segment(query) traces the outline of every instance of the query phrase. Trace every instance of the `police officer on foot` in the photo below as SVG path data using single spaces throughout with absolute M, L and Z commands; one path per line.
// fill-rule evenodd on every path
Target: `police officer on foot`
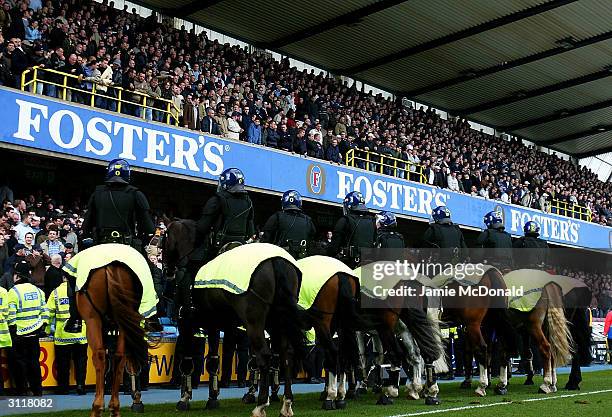
M 83 238 L 94 238 L 95 244 L 116 243 L 129 245 L 140 251 L 142 241 L 136 238 L 137 233 L 145 237 L 152 236 L 155 229 L 150 213 L 150 208 L 147 198 L 138 188 L 130 185 L 131 175 L 131 170 L 128 162 L 123 159 L 114 159 L 108 165 L 104 184 L 97 187 L 89 199 L 87 211 L 83 225 Z M 68 280 L 69 285 L 70 317 L 66 323 L 64 330 L 69 333 L 81 333 L 82 325 L 76 306 L 75 280 L 72 276 Z
M 547 265 L 548 253 L 548 245 L 546 241 L 539 238 L 540 231 L 540 227 L 538 223 L 534 221 L 527 221 L 523 228 L 524 236 L 514 241 L 514 248 L 527 249 L 520 251 L 520 262 L 517 260 L 521 267 L 526 268 L 541 269 Z
M 65 274 L 64 282 L 52 291 L 47 302 L 47 308 L 49 312 L 49 323 L 54 324 L 53 329 L 53 333 L 57 373 L 58 389 L 57 394 L 68 394 L 70 367 L 71 359 L 74 363 L 77 395 L 85 395 L 85 383 L 87 367 L 87 345 L 86 328 L 83 324 L 81 332 L 77 334 L 65 332 L 64 328 L 69 316 L 68 285 Z
M 512 248 L 513 246 L 511 235 L 505 231 L 502 214 L 497 211 L 491 211 L 485 215 L 483 220 L 487 228 L 477 237 L 476 245 L 481 248 L 487 249 L 485 256 L 488 262 L 502 270 L 512 268 L 513 264 Z
M 369 211 L 365 205 L 365 200 L 362 194 L 356 190 L 347 194 L 343 201 L 343 210 L 344 214 L 337 222 L 334 229 L 331 243 L 326 250 L 329 256 L 337 257 L 353 269 L 360 265 L 361 258 L 361 248 L 373 248 L 376 240 L 376 221 L 375 214 Z
M 406 247 L 403 235 L 397 231 L 397 221 L 396 217 L 393 213 L 385 211 L 381 211 L 376 217 L 377 232 L 376 247 L 381 248 L 404 248 Z
M 434 223 L 430 224 L 424 235 L 423 241 L 431 247 L 443 249 L 450 249 L 450 251 L 441 254 L 445 261 L 456 262 L 463 260 L 467 255 L 467 246 L 465 242 L 463 234 L 460 228 L 451 221 L 451 211 L 445 206 L 438 206 L 432 212 L 432 216 Z
M 8 314 L 9 310 L 8 305 L 8 291 L 4 287 L 0 286 L 0 355 L 2 355 L 3 349 L 9 349 L 12 345 L 12 341 L 9 329 L 8 320 Z M 0 371 L 0 396 L 4 395 L 4 387 L 3 372 Z
M 311 218 L 302 211 L 302 198 L 299 192 L 295 190 L 288 190 L 283 195 L 281 201 L 281 206 L 282 210 L 275 213 L 268 219 L 263 228 L 263 233 L 262 242 L 267 243 L 271 243 L 284 248 L 293 256 L 298 259 L 308 256 L 310 247 L 311 248 L 316 235 L 316 229 Z
M 48 312 L 45 300 L 44 292 L 29 282 L 31 277 L 31 267 L 27 261 L 23 260 L 15 264 L 13 277 L 15 285 L 8 291 L 8 323 L 12 340 L 12 346 L 9 357 L 10 373 L 13 377 L 16 385 L 17 395 L 26 395 L 26 383 L 34 396 L 42 396 L 42 380 L 39 360 L 40 350 L 39 337 L 43 336 L 45 328 L 48 322 Z

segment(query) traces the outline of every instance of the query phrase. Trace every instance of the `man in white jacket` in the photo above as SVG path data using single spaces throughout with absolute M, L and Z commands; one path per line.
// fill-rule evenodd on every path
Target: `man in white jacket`
M 228 131 L 226 135 L 229 139 L 240 140 L 240 134 L 243 130 L 240 125 L 239 122 L 241 115 L 239 112 L 233 112 L 231 118 L 228 119 Z
M 448 188 L 452 191 L 458 192 L 461 191 L 457 177 L 457 173 L 453 171 L 447 177 Z

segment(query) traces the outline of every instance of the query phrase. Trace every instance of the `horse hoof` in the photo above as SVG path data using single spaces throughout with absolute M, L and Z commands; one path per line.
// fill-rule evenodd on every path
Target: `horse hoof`
M 190 403 L 185 401 L 178 401 L 176 405 L 176 410 L 179 411 L 188 411 L 190 408 Z
M 205 409 L 207 410 L 211 410 L 218 409 L 220 406 L 219 400 L 215 399 L 209 399 L 206 404 Z
M 372 392 L 376 394 L 378 394 L 382 393 L 382 386 L 380 385 L 376 385 L 372 388 Z
M 277 393 L 272 393 L 269 398 L 270 402 L 280 402 L 280 399 Z
M 330 400 L 326 399 L 323 403 L 322 408 L 323 410 L 328 411 L 334 410 L 336 409 L 334 400 Z
M 527 379 L 526 381 L 525 379 L 524 385 L 530 386 L 535 384 L 534 383 L 533 380 L 529 379 Z
M 425 405 L 439 405 L 441 404 L 441 400 L 437 397 L 431 397 L 429 396 L 425 398 Z
M 507 387 L 495 387 L 495 393 L 498 395 L 506 395 L 508 394 L 508 390 Z
M 540 388 L 538 390 L 539 395 L 540 394 L 547 394 L 547 393 L 544 389 Z
M 352 389 L 351 389 L 346 392 L 345 399 L 349 400 L 353 400 L 357 399 L 358 396 L 356 390 Z
M 252 404 L 256 402 L 256 399 L 254 394 L 250 393 L 246 393 L 242 398 L 242 403 L 247 404 Z
M 327 393 L 328 392 L 324 391 L 320 393 L 319 401 L 326 401 L 327 399 Z
M 367 388 L 361 387 L 356 390 L 356 394 L 357 396 L 366 395 L 367 393 Z
M 476 395 L 480 397 L 485 397 L 486 395 L 486 388 L 479 386 L 475 391 Z
M 376 404 L 377 405 L 384 405 L 384 406 L 393 404 L 393 400 L 389 397 L 388 396 L 383 394 L 383 395 L 380 396 Z
M 131 411 L 135 413 L 144 413 L 144 404 L 142 403 L 133 403 L 131 406 Z
M 580 386 L 578 384 L 570 383 L 569 382 L 565 385 L 565 389 L 567 390 L 578 391 L 580 390 Z
M 467 380 L 465 380 L 460 384 L 460 388 L 463 389 L 471 389 L 471 385 L 472 385 L 471 381 Z
M 345 409 L 347 405 L 346 401 L 344 400 L 336 400 L 335 403 L 335 408 L 339 410 L 341 409 Z

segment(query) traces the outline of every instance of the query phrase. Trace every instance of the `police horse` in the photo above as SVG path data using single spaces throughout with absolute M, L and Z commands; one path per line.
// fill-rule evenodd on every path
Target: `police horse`
M 219 407 L 218 364 L 219 330 L 245 326 L 251 351 L 255 357 L 260 376 L 257 404 L 252 413 L 253 417 L 265 417 L 269 399 L 269 375 L 272 353 L 265 339 L 265 329 L 274 338 L 279 339 L 281 363 L 285 364 L 285 386 L 283 403 L 280 415 L 286 417 L 293 416 L 292 406 L 293 396 L 291 389 L 293 354 L 304 352 L 304 338 L 299 323 L 297 302 L 300 288 L 301 274 L 294 264 L 283 257 L 275 256 L 261 262 L 252 273 L 248 287 L 244 293 L 237 295 L 220 288 L 193 288 L 191 292 L 193 312 L 182 312 L 179 318 L 179 331 L 185 338 L 186 355 L 180 365 L 182 376 L 181 398 L 177 404 L 179 412 L 189 409 L 192 396 L 191 375 L 193 368 L 192 356 L 189 351 L 191 346 L 195 329 L 201 327 L 208 332 L 209 352 L 206 362 L 206 368 L 210 375 L 209 398 L 205 408 L 212 409 Z M 180 264 L 184 266 L 195 245 L 195 222 L 187 220 L 175 220 L 168 225 L 163 243 L 163 263 L 171 276 Z M 251 251 L 262 252 L 283 250 L 273 245 L 256 243 L 237 247 L 220 255 L 234 264 L 245 262 L 242 252 L 244 247 L 249 246 Z
M 148 358 L 148 343 L 145 337 L 145 329 L 141 324 L 145 317 L 139 312 L 143 290 L 141 282 L 132 270 L 122 263 L 114 262 L 90 271 L 87 282 L 76 294 L 77 307 L 80 315 L 86 323 L 88 344 L 93 354 L 93 361 L 96 372 L 96 391 L 90 417 L 100 417 L 104 408 L 104 388 L 107 359 L 106 352 L 109 346 L 104 346 L 107 341 L 103 335 L 111 328 L 117 328 L 118 332 L 113 357 L 109 358 L 113 373 L 110 400 L 108 406 L 112 417 L 120 417 L 119 389 L 123 379 L 123 372 L 127 361 L 127 368 L 133 370 L 144 369 Z M 142 404 L 138 394 L 132 407 L 132 411 L 143 412 Z M 82 258 L 87 250 L 79 254 Z M 147 270 L 146 260 L 142 259 Z
M 556 367 L 565 365 L 571 358 L 572 368 L 566 388 L 570 390 L 578 390 L 581 379 L 580 365 L 588 365 L 591 359 L 590 350 L 590 338 L 586 308 L 590 302 L 591 293 L 584 283 L 574 279 L 538 270 L 522 269 L 506 274 L 504 279 L 509 287 L 524 288 L 524 295 L 510 300 L 510 318 L 515 328 L 522 336 L 522 343 L 521 355 L 527 366 L 527 378 L 524 385 L 533 385 L 532 353 L 530 347 L 530 339 L 534 340 L 541 355 L 544 371 L 544 380 L 538 391 L 545 394 L 557 391 L 557 380 Z

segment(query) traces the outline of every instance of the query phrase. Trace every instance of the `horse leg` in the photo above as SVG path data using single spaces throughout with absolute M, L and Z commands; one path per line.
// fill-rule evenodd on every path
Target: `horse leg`
M 565 389 L 570 390 L 581 390 L 579 385 L 582 380 L 581 375 L 581 371 L 579 359 L 577 353 L 574 353 L 572 357 L 571 372 L 568 381 L 565 386 Z
M 144 413 L 144 405 L 141 399 L 142 394 L 141 393 L 139 380 L 140 374 L 143 370 L 138 371 L 132 368 L 134 367 L 129 363 L 127 365 L 130 377 L 131 389 L 131 394 L 133 402 L 130 408 L 132 412 L 137 413 Z
M 280 397 L 279 399 L 278 393 L 280 390 L 280 357 L 277 349 L 272 349 L 271 365 L 270 369 L 271 375 L 271 389 L 270 402 L 280 402 Z
M 499 395 L 507 395 L 508 391 L 508 365 L 509 359 L 504 349 L 501 350 L 500 357 L 500 365 L 499 382 L 495 388 L 495 393 Z
M 315 323 L 315 331 L 319 342 L 324 351 L 325 356 L 326 384 L 324 391 L 325 396 L 322 408 L 324 410 L 331 410 L 335 409 L 335 401 L 337 397 L 337 385 L 338 361 L 339 352 L 332 339 L 329 327 L 326 323 Z
M 195 330 L 192 324 L 192 318 L 187 316 L 183 317 L 179 316 L 179 322 L 178 322 L 180 338 L 183 346 L 182 359 L 178 365 L 179 367 L 181 378 L 181 397 L 175 406 L 178 411 L 186 411 L 190 409 L 190 401 L 192 398 L 192 374 L 194 370 L 193 352 L 194 336 L 194 332 Z
M 284 391 L 282 406 L 280 413 L 280 417 L 292 417 L 294 414 L 292 409 L 293 397 L 292 389 L 293 367 L 293 350 L 289 344 L 287 338 L 282 337 L 280 345 L 280 360 L 284 367 L 285 372 L 284 375 L 285 378 Z
M 396 332 L 406 352 L 407 361 L 412 369 L 412 381 L 406 383 L 407 391 L 407 399 L 418 400 L 423 387 L 421 381 L 422 367 L 423 361 L 421 357 L 419 348 L 414 338 L 402 320 L 399 320 L 396 328 Z
M 555 363 L 553 359 L 551 359 L 551 363 L 552 383 L 552 393 L 557 392 L 557 375 Z
M 335 405 L 336 409 L 346 409 L 346 396 L 347 392 L 346 390 L 346 386 L 347 374 L 345 369 L 339 372 L 337 380 L 338 382 L 337 396 L 336 398 Z
M 552 385 L 553 380 L 552 373 L 552 357 L 550 344 L 543 333 L 541 323 L 533 323 L 531 327 L 531 332 L 533 337 L 539 348 L 542 357 L 542 361 L 544 369 L 544 380 L 539 388 L 539 392 L 547 394 L 553 392 Z
M 269 375 L 270 359 L 272 354 L 265 339 L 263 324 L 255 321 L 247 324 L 247 334 L 257 362 L 257 366 L 260 371 L 259 386 L 259 390 L 256 407 L 252 410 L 252 417 L 266 417 L 266 409 L 269 405 Z
M 523 385 L 534 385 L 533 379 L 534 375 L 533 362 L 533 352 L 530 345 L 530 335 L 525 331 L 522 338 L 523 346 L 523 350 L 522 348 L 524 359 L 524 364 L 526 368 L 526 379 Z
M 111 389 L 111 397 L 108 406 L 110 411 L 111 417 L 120 417 L 120 409 L 119 392 L 120 386 L 123 380 L 123 372 L 126 360 L 125 355 L 125 337 L 122 331 L 118 333 L 117 340 L 117 345 L 112 359 L 113 363 L 112 367 L 113 371 L 113 377 Z
M 88 342 L 93 354 L 92 358 L 96 373 L 96 391 L 94 400 L 92 406 L 90 417 L 101 417 L 104 406 L 104 384 L 106 361 L 106 356 L 102 338 L 102 324 L 100 320 L 87 320 L 86 325 Z
M 250 374 L 249 377 L 250 384 L 247 393 L 244 394 L 242 401 L 245 404 L 251 404 L 256 402 L 255 393 L 257 393 L 260 375 L 259 374 L 259 368 L 258 370 L 255 356 L 251 355 L 248 365 Z
M 206 369 L 209 375 L 209 397 L 206 404 L 205 409 L 210 410 L 219 408 L 219 402 L 218 398 L 219 392 L 219 383 L 218 379 L 219 365 L 219 349 L 220 335 L 219 330 L 216 329 L 209 332 L 209 351 L 206 360 Z
M 372 336 L 372 340 L 373 348 L 375 356 L 374 360 L 375 380 L 373 388 L 373 393 L 380 393 L 383 391 L 383 387 L 382 366 L 384 362 L 384 350 L 383 346 L 379 332 L 373 332 L 371 336 Z
M 362 395 L 367 394 L 368 373 L 366 369 L 367 365 L 367 361 L 365 347 L 364 333 L 358 330 L 356 333 L 359 353 L 359 357 L 361 376 L 361 380 L 358 385 L 356 389 L 356 395 Z
M 467 332 L 470 343 L 474 348 L 474 355 L 479 366 L 479 385 L 475 391 L 477 395 L 482 397 L 486 396 L 486 389 L 488 385 L 488 371 L 487 373 L 488 363 L 487 346 L 485 342 L 481 331 L 479 322 L 472 322 L 468 327 Z
M 472 385 L 473 365 L 473 358 L 474 354 L 472 345 L 466 330 L 464 340 L 463 358 L 464 368 L 464 381 L 460 384 L 460 388 L 465 389 L 471 389 Z
M 381 345 L 385 347 L 388 354 L 388 360 L 390 363 L 390 367 L 388 373 L 388 378 L 383 379 L 383 388 L 380 396 L 377 402 L 377 405 L 388 405 L 393 404 L 392 398 L 398 398 L 399 388 L 400 367 L 401 361 L 397 362 L 402 352 L 399 352 L 394 332 L 390 331 L 387 329 L 381 329 L 377 332 L 380 338 Z M 391 328 L 395 328 L 394 324 Z

